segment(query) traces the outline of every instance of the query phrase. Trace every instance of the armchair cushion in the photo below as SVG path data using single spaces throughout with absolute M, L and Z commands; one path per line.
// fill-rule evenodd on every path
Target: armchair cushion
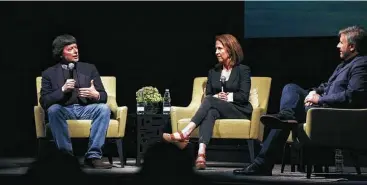
M 70 137 L 75 138 L 85 138 L 89 137 L 91 125 L 92 120 L 67 120 L 68 125 L 69 127 L 69 131 Z M 119 124 L 117 120 L 111 120 L 108 128 L 106 137 L 116 137 L 120 134 L 118 134 L 118 130 Z
M 250 138 L 250 122 L 252 121 L 245 119 L 218 119 L 220 120 L 216 120 L 213 131 L 213 138 L 230 138 L 234 139 L 239 138 L 237 139 L 244 138 Z M 191 118 L 183 118 L 185 119 L 180 119 L 178 122 L 178 130 L 182 130 L 190 122 Z M 198 134 L 199 130 L 195 129 L 193 133 L 192 132 L 191 137 L 198 137 Z

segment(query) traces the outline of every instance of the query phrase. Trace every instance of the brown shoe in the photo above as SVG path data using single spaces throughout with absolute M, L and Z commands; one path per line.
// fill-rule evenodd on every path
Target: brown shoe
M 196 160 L 195 165 L 197 170 L 202 170 L 206 169 L 206 155 L 203 153 L 199 154 L 198 155 L 198 156 Z
M 163 140 L 169 143 L 171 143 L 175 144 L 178 148 L 182 149 L 186 148 L 187 144 L 188 146 L 189 140 L 189 135 L 188 137 L 184 137 L 183 133 L 179 131 L 177 132 L 180 138 L 175 138 L 174 133 L 173 134 L 163 133 Z
M 85 159 L 84 162 L 85 165 L 91 167 L 91 168 L 102 169 L 108 169 L 112 168 L 112 164 L 107 163 L 103 163 L 101 159 L 95 158 L 87 158 L 89 159 Z

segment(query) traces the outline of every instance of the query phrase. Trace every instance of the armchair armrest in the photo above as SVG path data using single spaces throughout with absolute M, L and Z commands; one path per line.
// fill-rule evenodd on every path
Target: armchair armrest
M 117 107 L 116 112 L 117 112 L 117 116 L 116 119 L 117 119 L 119 123 L 118 130 L 118 137 L 124 137 L 125 133 L 126 124 L 128 108 L 127 106 L 123 106 L 121 107 Z
M 45 113 L 42 107 L 40 106 L 34 106 L 35 125 L 36 130 L 36 134 L 37 138 L 41 138 L 46 136 L 45 125 L 44 121 L 45 119 Z
M 185 118 L 189 118 L 193 117 L 194 114 L 197 110 L 197 108 L 193 106 L 182 107 L 176 106 L 172 106 L 171 109 L 171 114 L 170 112 L 171 120 L 171 124 L 172 132 L 177 132 L 178 128 L 178 121 L 181 119 Z
M 361 149 L 367 150 L 367 147 L 365 144 L 367 137 L 364 133 L 367 128 L 367 109 L 348 109 L 326 108 L 313 108 L 307 111 L 306 127 L 305 130 L 311 141 L 313 143 L 334 147 L 344 148 Z
M 127 106 L 123 106 L 119 107 L 117 103 L 116 98 L 112 96 L 108 96 L 107 103 L 107 104 L 111 110 L 113 116 L 112 117 L 118 121 L 118 136 L 116 137 L 124 137 L 125 133 L 126 124 L 127 118 L 127 114 L 128 108 Z
M 254 108 L 252 113 L 251 120 L 250 134 L 250 138 L 257 139 L 261 141 L 262 141 L 263 137 L 263 135 L 264 125 L 260 122 L 260 118 L 264 113 L 265 115 L 265 109 L 258 107 L 259 108 Z
M 107 101 L 107 103 L 106 103 L 109 107 L 110 108 L 114 118 L 116 118 L 118 115 L 117 111 L 118 107 L 117 103 L 116 98 L 112 96 L 108 96 Z

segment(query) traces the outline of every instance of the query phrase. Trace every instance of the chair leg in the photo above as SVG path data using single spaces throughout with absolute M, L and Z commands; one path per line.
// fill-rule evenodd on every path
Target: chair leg
M 116 139 L 116 144 L 117 148 L 120 161 L 121 165 L 121 168 L 124 168 L 125 162 L 123 152 L 123 142 L 122 140 L 124 139 L 120 138 L 118 139 Z
M 44 154 L 45 156 L 47 151 L 48 153 L 47 149 L 48 150 L 47 146 L 48 142 L 48 140 L 44 138 L 38 138 L 38 146 L 37 157 L 39 158 L 43 156 Z
M 304 164 L 301 164 L 306 166 L 306 175 L 307 179 L 310 179 L 311 177 L 311 175 L 313 167 L 313 150 L 312 152 L 313 148 L 311 147 L 303 147 L 303 159 L 302 163 Z
M 37 156 L 38 158 L 41 157 L 43 150 L 44 146 L 43 142 L 44 143 L 43 139 L 42 138 L 38 138 L 38 145 Z
M 295 167 L 297 163 L 298 167 L 300 164 L 300 150 L 296 147 L 295 147 L 294 143 L 291 143 L 290 146 L 290 157 L 291 163 L 290 161 L 291 165 L 291 172 L 295 172 L 296 171 Z
M 310 163 L 308 163 L 307 166 L 307 176 L 306 174 L 308 180 L 309 179 L 310 179 L 312 171 L 312 169 L 313 165 Z
M 113 164 L 113 153 L 111 151 L 111 145 L 105 145 L 105 146 L 107 149 L 107 155 L 108 161 L 112 166 Z M 106 139 L 106 143 L 111 144 L 115 142 L 115 140 L 111 139 Z
M 304 151 L 302 147 L 299 149 L 299 160 L 298 171 L 301 172 L 305 172 L 304 156 Z
M 354 167 L 356 168 L 356 171 L 358 175 L 361 175 L 361 170 L 359 166 Z
M 112 164 L 113 164 L 113 159 L 112 155 L 109 155 L 108 158 L 109 163 Z
M 357 174 L 360 175 L 361 175 L 361 171 L 358 160 L 358 154 L 354 153 L 355 152 L 350 152 L 350 155 L 352 159 L 354 165 L 356 169 Z
M 295 172 L 295 164 L 291 164 L 291 172 Z
M 248 146 L 250 157 L 251 163 L 255 162 L 254 161 L 255 156 L 253 155 L 255 155 L 254 152 L 254 140 L 250 139 L 252 140 L 247 140 Z
M 329 165 L 325 165 L 324 167 L 324 171 L 325 173 L 329 173 Z
M 282 164 L 281 169 L 281 173 L 285 172 L 284 171 L 285 165 L 285 154 L 286 148 L 290 145 L 287 143 L 286 142 L 283 148 Z

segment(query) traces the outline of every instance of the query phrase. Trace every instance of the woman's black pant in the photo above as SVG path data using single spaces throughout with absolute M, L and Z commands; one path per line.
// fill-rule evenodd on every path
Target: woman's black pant
M 251 115 L 247 115 L 236 108 L 231 102 L 227 102 L 211 96 L 205 97 L 198 110 L 191 120 L 191 121 L 195 123 L 197 127 L 200 126 L 199 131 L 199 143 L 203 143 L 207 145 L 212 137 L 214 125 L 216 119 L 249 119 Z

